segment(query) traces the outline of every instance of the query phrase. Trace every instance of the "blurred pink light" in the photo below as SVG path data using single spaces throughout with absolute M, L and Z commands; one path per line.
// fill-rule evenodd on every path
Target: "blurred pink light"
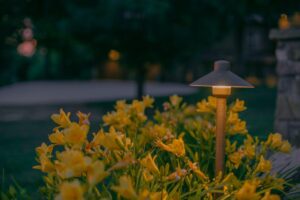
M 37 44 L 36 40 L 31 40 L 29 41 L 25 41 L 18 45 L 17 50 L 19 54 L 26 57 L 30 57 L 33 56 L 36 50 L 36 46 Z

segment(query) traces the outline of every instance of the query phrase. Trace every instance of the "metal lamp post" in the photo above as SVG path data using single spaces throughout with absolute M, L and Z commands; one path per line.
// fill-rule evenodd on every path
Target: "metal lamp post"
M 214 63 L 214 70 L 208 74 L 202 77 L 191 84 L 191 86 L 202 87 L 212 87 L 212 93 L 214 97 L 216 97 L 217 102 L 216 109 L 216 140 L 215 173 L 216 177 L 220 172 L 224 173 L 225 144 L 225 139 L 226 117 L 226 102 L 227 96 L 231 95 L 231 88 L 253 88 L 253 86 L 241 78 L 230 71 L 230 62 L 223 60 L 219 60 Z

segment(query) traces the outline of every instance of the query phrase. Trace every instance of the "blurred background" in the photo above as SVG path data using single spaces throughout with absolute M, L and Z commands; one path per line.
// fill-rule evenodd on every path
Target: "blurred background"
M 233 71 L 250 78 L 265 78 L 274 74 L 275 59 L 274 54 L 274 46 L 268 38 L 268 34 L 271 27 L 276 27 L 280 13 L 292 14 L 299 10 L 299 2 L 291 0 L 287 1 L 279 0 L 249 0 L 235 1 L 207 0 L 189 1 L 147 0 L 142 1 L 134 0 L 95 0 L 91 1 L 73 0 L 61 1 L 51 0 L 27 0 L 23 1 L 13 0 L 11 1 L 1 1 L 0 38 L 0 85 L 6 85 L 22 81 L 43 80 L 79 80 L 116 79 L 134 80 L 141 82 L 146 80 L 189 82 L 211 69 L 212 61 L 222 58 L 233 62 Z
M 13 177 L 22 184 L 34 190 L 40 181 L 38 173 L 30 168 L 35 164 L 34 148 L 47 139 L 47 135 L 51 133 L 53 125 L 49 118 L 50 114 L 58 111 L 61 106 L 67 111 L 75 111 L 79 110 L 92 113 L 92 123 L 95 130 L 101 120 L 101 115 L 113 108 L 113 100 L 120 98 L 130 99 L 147 94 L 158 96 L 158 104 L 167 99 L 168 95 L 175 93 L 184 96 L 185 100 L 193 103 L 210 94 L 208 90 L 195 90 L 188 87 L 189 83 L 210 71 L 214 60 L 225 59 L 232 63 L 232 70 L 256 86 L 254 90 L 243 90 L 234 92 L 232 99 L 237 97 L 246 100 L 249 109 L 244 117 L 248 122 L 250 132 L 264 138 L 266 133 L 273 130 L 277 78 L 276 71 L 275 42 L 270 40 L 268 36 L 271 28 L 277 28 L 280 15 L 285 13 L 299 20 L 300 2 L 296 0 L 184 0 L 94 0 L 90 1 L 76 0 L 12 0 L 8 1 L 0 0 L 0 159 L 0 169 L 4 171 L 1 176 L 3 181 L 2 186 Z

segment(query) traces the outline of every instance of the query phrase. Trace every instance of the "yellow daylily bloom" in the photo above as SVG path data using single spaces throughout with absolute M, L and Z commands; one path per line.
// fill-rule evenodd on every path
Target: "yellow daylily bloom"
M 154 174 L 158 174 L 160 173 L 158 168 L 155 162 L 155 158 L 152 158 L 151 154 L 149 153 L 148 152 L 147 156 L 140 161 L 141 165 L 147 169 L 152 173 Z
M 54 164 L 51 161 L 47 156 L 42 154 L 43 155 L 39 156 L 38 160 L 40 164 L 41 165 L 33 166 L 33 169 L 36 169 L 42 171 L 42 172 L 47 173 L 54 172 L 55 170 Z
M 122 144 L 121 137 L 121 135 L 120 134 L 116 132 L 114 128 L 110 128 L 110 130 L 106 135 L 104 132 L 100 132 L 100 136 L 99 137 L 101 138 L 100 143 L 101 145 L 110 150 L 121 150 L 121 148 L 120 144 Z
M 119 185 L 117 186 L 112 186 L 111 189 L 116 192 L 117 192 L 118 195 L 121 196 L 126 199 L 137 199 L 138 196 L 135 191 L 130 177 L 124 175 L 119 178 Z
M 241 100 L 237 99 L 234 104 L 231 108 L 231 111 L 236 112 L 240 112 L 246 110 L 246 108 L 244 104 L 245 104 L 245 102 Z
M 166 200 L 168 197 L 168 193 L 164 190 L 160 192 L 150 192 L 146 189 L 144 189 L 139 195 L 138 200 Z
M 272 167 L 271 161 L 267 160 L 266 161 L 262 155 L 260 158 L 260 160 L 255 170 L 255 171 L 259 172 L 263 172 L 267 173 L 265 172 L 270 172 L 270 171 Z
M 240 186 L 240 182 L 236 176 L 235 177 L 234 173 L 230 172 L 222 181 L 222 184 L 230 185 L 235 187 L 239 187 Z
M 207 113 L 212 112 L 212 110 L 209 106 L 208 102 L 204 99 L 203 100 L 197 103 L 196 105 L 197 107 L 196 111 L 202 113 Z
M 137 113 L 144 113 L 145 107 L 144 103 L 142 101 L 134 100 L 133 101 L 131 105 L 131 109 Z
M 196 163 L 192 163 L 191 161 L 188 161 L 188 164 L 191 170 L 200 178 L 204 180 L 206 180 L 209 178 L 198 168 Z
M 228 123 L 233 124 L 238 123 L 240 119 L 239 118 L 238 113 L 233 112 L 229 112 L 229 114 L 227 120 Z
M 243 151 L 246 157 L 250 158 L 251 159 L 255 157 L 256 149 L 255 144 L 252 143 L 254 142 L 252 137 L 249 135 L 247 135 L 247 139 L 245 140 L 244 141 L 244 146 Z
M 182 177 L 186 176 L 188 171 L 186 169 L 182 169 L 179 167 L 175 169 L 177 170 L 166 177 L 166 180 L 171 181 L 175 180 L 177 181 L 181 179 Z
M 41 146 L 40 146 L 35 149 L 37 153 L 39 156 L 42 155 L 51 154 L 53 150 L 53 145 L 47 145 L 44 143 L 42 143 Z
M 110 150 L 120 150 L 123 148 L 127 148 L 131 143 L 130 139 L 125 137 L 125 135 L 118 132 L 113 128 L 115 127 L 110 127 L 109 132 L 105 134 L 103 130 L 101 130 L 95 135 L 93 140 L 91 143 L 92 147 L 96 146 L 101 145 L 106 148 Z
M 236 196 L 236 200 L 256 200 L 260 199 L 260 196 L 256 193 L 256 189 L 257 185 L 254 183 L 247 181 L 246 181 L 242 187 L 243 188 L 240 188 L 238 192 L 237 192 L 235 196 Z
M 70 118 L 71 113 L 69 112 L 66 114 L 63 109 L 60 109 L 60 113 L 59 114 L 55 114 L 51 115 L 51 119 L 57 124 L 61 127 L 64 128 L 68 127 L 71 123 Z
M 144 96 L 143 99 L 144 106 L 149 108 L 153 107 L 154 99 L 152 98 L 148 95 L 146 96 Z
M 58 152 L 56 156 L 58 160 L 55 163 L 55 167 L 57 172 L 59 176 L 63 178 L 78 177 L 82 176 L 82 175 L 86 170 L 89 163 L 90 165 L 91 159 L 89 158 L 84 156 L 82 152 L 77 150 L 66 150 L 62 152 Z
M 100 182 L 109 175 L 109 172 L 105 171 L 105 166 L 103 162 L 98 160 L 96 161 L 87 167 L 87 179 L 89 183 L 89 184 L 94 185 Z
M 86 114 L 79 111 L 78 113 L 77 111 L 77 116 L 79 120 L 79 125 L 90 125 L 89 116 L 90 118 L 90 113 Z
M 60 192 L 56 197 L 55 200 L 84 200 L 84 191 L 78 180 L 76 180 L 72 182 L 66 182 L 62 183 L 59 189 L 59 193 Z
M 180 97 L 177 95 L 172 95 L 174 96 L 170 96 L 169 101 L 170 99 L 171 105 L 176 106 L 178 106 L 182 101 L 182 97 Z
M 282 138 L 281 134 L 277 133 L 273 133 L 275 134 L 270 134 L 268 137 L 267 142 L 266 140 L 266 144 L 270 146 L 270 147 L 275 149 L 280 147 L 282 144 Z
M 171 130 L 168 128 L 163 124 L 156 124 L 150 127 L 148 128 L 150 129 L 146 129 L 143 131 L 143 135 L 146 135 L 148 138 L 153 139 L 159 139 L 157 138 L 161 139 L 165 137 L 166 135 L 166 137 L 170 137 L 171 136 L 172 138 Z
M 65 142 L 69 144 L 76 145 L 82 145 L 86 140 L 87 134 L 89 130 L 89 126 L 85 125 L 82 125 L 82 126 L 76 123 L 71 123 L 68 128 L 64 129 L 63 132 L 65 137 L 64 138 Z
M 184 142 L 181 137 L 178 139 L 174 139 L 171 143 L 167 145 L 161 142 L 163 141 L 159 140 L 156 143 L 156 145 L 160 148 L 164 150 L 172 153 L 179 157 L 184 156 L 185 154 L 185 147 Z
M 136 160 L 133 158 L 131 153 L 129 153 L 125 155 L 123 159 L 119 160 L 118 162 L 108 169 L 108 171 L 111 171 L 121 169 L 128 167 L 128 166 L 136 163 Z
M 287 141 L 283 141 L 281 146 L 280 146 L 279 150 L 284 153 L 290 153 L 291 149 L 291 144 Z
M 184 108 L 183 113 L 183 115 L 189 117 L 187 116 L 192 116 L 196 114 L 196 107 L 192 105 L 188 105 L 188 106 Z
M 103 121 L 104 121 L 105 125 L 110 125 L 117 129 L 118 130 L 123 130 L 124 127 L 128 126 L 133 123 L 132 122 L 130 118 L 131 116 L 132 115 L 127 112 L 129 112 L 127 107 L 130 107 L 125 104 L 125 101 L 118 101 L 116 106 L 117 110 L 117 111 L 112 112 L 108 113 L 102 117 Z M 119 107 L 124 107 L 124 109 L 122 108 Z
M 144 171 L 143 169 L 143 177 L 146 182 L 148 182 L 152 181 L 154 177 L 153 176 L 146 168 Z
M 228 130 L 229 134 L 234 135 L 239 133 L 240 134 L 246 134 L 248 131 L 246 127 L 246 122 L 241 120 L 240 120 L 234 124 L 233 125 L 229 130 L 229 132 Z
M 279 195 L 270 194 L 270 191 L 267 191 L 264 196 L 261 200 L 280 200 L 281 199 Z
M 125 110 L 127 106 L 126 101 L 124 100 L 119 100 L 116 102 L 115 109 L 118 110 Z
M 217 102 L 216 97 L 210 96 L 208 98 L 208 102 L 209 106 L 213 108 L 214 110 L 216 108 Z
M 239 152 L 235 152 L 229 155 L 228 157 L 230 161 L 234 166 L 236 168 L 238 168 L 240 165 L 241 161 L 243 157 L 243 154 L 242 153 L 238 151 Z
M 236 151 L 236 149 L 237 141 L 235 141 L 231 144 L 230 140 L 228 139 L 226 139 L 226 143 L 225 148 L 226 153 L 232 153 Z
M 50 134 L 49 137 L 50 142 L 56 145 L 64 145 L 65 143 L 65 141 L 64 134 L 57 129 L 56 129 L 54 133 Z

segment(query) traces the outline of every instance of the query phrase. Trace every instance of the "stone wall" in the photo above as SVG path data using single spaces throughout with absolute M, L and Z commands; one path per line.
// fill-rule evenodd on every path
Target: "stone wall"
M 275 130 L 283 134 L 285 138 L 289 140 L 293 145 L 300 146 L 300 29 L 295 29 L 279 30 L 275 29 L 270 31 L 270 39 L 276 40 L 277 44 L 276 51 L 277 66 L 276 69 L 278 76 L 278 85 L 277 98 L 275 118 Z

